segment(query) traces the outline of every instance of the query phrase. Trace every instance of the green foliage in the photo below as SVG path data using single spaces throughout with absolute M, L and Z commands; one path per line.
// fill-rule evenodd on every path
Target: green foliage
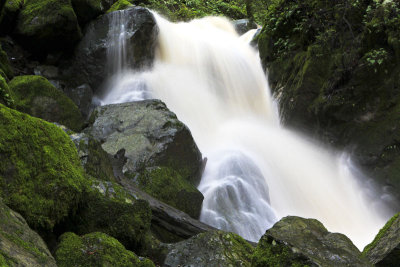
M 0 103 L 12 108 L 14 107 L 14 101 L 10 93 L 10 91 L 8 85 L 2 75 L 0 73 Z
M 32 228 L 51 230 L 53 226 L 75 211 L 85 189 L 88 185 L 78 158 L 76 148 L 68 136 L 55 125 L 8 108 L 0 104 L 0 148 L 0 193 L 6 203 L 12 208 L 22 214 Z
M 370 250 L 374 248 L 379 241 L 385 234 L 395 221 L 399 217 L 400 213 L 397 213 L 391 218 L 379 232 L 371 243 L 366 246 L 362 252 L 363 255 L 366 256 Z
M 58 266 L 62 267 L 77 266 L 101 266 L 150 267 L 155 265 L 148 259 L 141 260 L 132 252 L 125 249 L 125 248 L 118 240 L 103 233 L 95 232 L 80 237 L 72 233 L 65 233 L 60 238 L 60 243 L 56 252 L 55 255 Z
M 178 173 L 172 169 L 167 167 L 158 167 L 154 168 L 148 168 L 143 173 L 138 176 L 137 181 L 139 188 L 156 198 L 176 208 L 185 212 L 195 218 L 199 218 L 203 198 L 202 194 L 192 185 L 187 181 Z
M 33 116 L 39 117 L 46 120 L 62 124 L 75 131 L 79 131 L 82 127 L 83 119 L 77 106 L 61 91 L 56 88 L 45 78 L 41 76 L 34 75 L 30 76 L 19 76 L 14 78 L 9 84 L 16 107 L 17 110 L 27 113 Z

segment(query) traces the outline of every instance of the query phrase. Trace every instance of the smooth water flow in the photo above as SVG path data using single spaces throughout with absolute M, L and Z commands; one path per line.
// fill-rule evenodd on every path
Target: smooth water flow
M 112 85 L 103 100 L 105 104 L 124 102 L 148 98 L 160 98 L 189 127 L 203 155 L 209 159 L 199 187 L 205 198 L 200 219 L 213 226 L 238 233 L 249 240 L 257 241 L 280 217 L 291 215 L 318 219 L 331 231 L 344 233 L 361 249 L 370 242 L 388 218 L 377 211 L 385 208 L 372 189 L 363 186 L 364 182 L 358 180 L 348 158 L 338 156 L 325 150 L 321 145 L 315 144 L 293 132 L 281 127 L 270 94 L 266 78 L 256 51 L 249 46 L 250 36 L 239 37 L 228 20 L 221 18 L 206 18 L 186 23 L 171 23 L 155 14 L 159 30 L 158 48 L 153 70 L 133 73 L 124 72 Z

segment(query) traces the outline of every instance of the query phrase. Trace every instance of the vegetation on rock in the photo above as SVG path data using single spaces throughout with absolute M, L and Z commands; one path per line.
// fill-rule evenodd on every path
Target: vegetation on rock
M 32 228 L 42 230 L 51 230 L 55 224 L 63 220 L 75 211 L 80 200 L 83 192 L 88 186 L 74 145 L 68 136 L 55 125 L 8 108 L 0 104 L 0 152 L 0 193 L 6 204 L 23 215 Z
M 80 237 L 73 233 L 64 233 L 60 238 L 60 242 L 55 254 L 58 266 L 60 267 L 81 266 L 106 266 L 141 267 L 154 267 L 154 265 L 149 259 L 139 259 L 133 252 L 126 250 L 124 246 L 116 239 L 100 232 L 91 233 Z
M 119 1 L 115 2 L 107 12 L 108 13 L 113 12 L 118 10 L 122 10 L 132 6 L 134 5 L 132 4 L 127 0 L 117 0 Z
M 56 88 L 45 78 L 41 76 L 33 75 L 31 76 L 19 76 L 10 81 L 9 85 L 15 104 L 17 110 L 30 114 L 30 115 L 44 119 L 48 121 L 60 123 L 75 131 L 79 131 L 82 127 L 83 119 L 80 112 L 75 104 L 63 92 Z

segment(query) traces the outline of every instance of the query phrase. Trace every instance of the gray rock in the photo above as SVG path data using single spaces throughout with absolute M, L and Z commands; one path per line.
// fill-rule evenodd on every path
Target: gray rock
M 296 264 L 312 266 L 372 266 L 362 255 L 349 238 L 342 234 L 328 232 L 326 228 L 318 221 L 314 219 L 306 219 L 294 216 L 290 216 L 284 218 L 275 224 L 271 229 L 267 230 L 265 234 L 259 241 L 253 260 L 253 266 L 292 266 L 292 264 Z
M 241 20 L 237 20 L 233 21 L 233 24 L 237 33 L 240 35 L 241 35 L 252 29 L 257 29 L 257 24 L 253 22 L 252 24 L 248 19 L 239 19 Z
M 123 167 L 123 173 L 128 177 L 133 178 L 146 167 L 159 166 L 169 167 L 177 172 L 186 180 L 196 186 L 200 181 L 202 169 L 202 156 L 196 145 L 188 128 L 181 122 L 177 118 L 175 114 L 168 110 L 165 104 L 158 100 L 147 100 L 143 101 L 97 107 L 94 111 L 90 120 L 94 124 L 86 130 L 96 139 L 102 142 L 102 146 L 105 151 L 112 155 L 116 154 L 123 149 L 125 152 L 126 162 Z
M 377 266 L 400 266 L 400 220 L 399 213 L 394 216 L 388 222 L 380 231 L 372 243 L 366 246 L 363 253 L 371 262 Z
M 56 266 L 56 263 L 43 240 L 37 233 L 30 229 L 24 218 L 18 213 L 10 209 L 0 200 L 0 266 Z
M 250 266 L 251 262 L 250 257 L 253 251 L 252 246 L 239 236 L 235 234 L 221 231 L 210 231 L 210 232 L 199 234 L 187 240 L 172 244 L 167 245 L 168 251 L 163 265 L 164 267 L 185 266 L 190 266 L 194 267 L 199 266 L 217 267 L 232 266 Z

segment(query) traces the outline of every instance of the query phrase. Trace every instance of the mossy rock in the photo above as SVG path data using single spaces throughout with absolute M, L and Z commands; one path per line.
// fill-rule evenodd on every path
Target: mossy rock
M 85 266 L 96 266 L 103 267 L 101 266 L 146 267 L 155 267 L 154 263 L 147 259 L 140 259 L 132 252 L 126 249 L 118 240 L 103 233 L 99 232 L 90 233 L 80 237 L 73 233 L 68 232 L 64 234 L 59 238 L 60 242 L 55 253 L 58 267 Z
M 344 266 L 372 266 L 361 254 L 359 250 L 354 245 L 345 235 L 337 233 L 331 233 L 318 221 L 314 219 L 306 219 L 293 216 L 289 216 L 283 218 L 264 234 L 258 243 L 256 250 L 252 258 L 252 266 L 262 267 L 267 266 Z
M 0 152 L 0 192 L 6 204 L 23 215 L 31 227 L 38 230 L 50 230 L 58 223 L 74 212 L 81 199 L 83 191 L 89 187 L 88 183 L 84 176 L 84 172 L 77 155 L 76 148 L 68 136 L 55 125 L 8 108 L 0 104 Z
M 16 33 L 22 44 L 28 49 L 35 52 L 37 54 L 46 54 L 46 52 L 69 50 L 78 42 L 82 35 L 81 32 L 76 15 L 72 7 L 71 0 L 25 0 L 24 6 L 19 14 L 16 29 Z
M 71 0 L 71 2 L 80 24 L 84 25 L 91 20 L 96 18 L 98 16 L 105 13 L 110 7 L 115 0 Z
M 8 57 L 5 51 L 2 50 L 1 45 L 0 47 L 0 70 L 4 75 L 3 74 L 4 78 L 6 78 L 11 79 L 13 76 L 13 72 L 12 67 L 11 67 L 9 62 Z
M 398 213 L 392 217 L 379 232 L 375 238 L 370 244 L 365 247 L 363 251 L 363 255 L 371 261 L 376 266 L 396 266 L 400 265 L 400 213 Z
M 83 123 L 83 119 L 79 110 L 72 100 L 67 97 L 64 93 L 55 87 L 44 77 L 36 75 L 30 76 L 19 76 L 10 81 L 9 85 L 17 110 L 27 113 L 33 116 L 38 117 L 51 122 L 57 122 L 75 131 L 81 130 Z
M 8 107 L 13 108 L 14 106 L 14 101 L 12 97 L 10 92 L 9 87 L 4 77 L 0 74 L 0 104 L 6 105 Z
M 118 0 L 117 2 L 113 4 L 109 10 L 106 12 L 108 13 L 116 11 L 125 9 L 134 5 L 129 1 L 127 0 Z
M 132 195 L 125 191 L 122 187 L 115 183 L 109 182 L 92 180 L 92 189 L 86 195 L 83 203 L 82 202 L 79 210 L 72 220 L 71 226 L 73 231 L 79 234 L 85 234 L 98 231 L 103 232 L 117 239 L 129 249 L 137 252 L 145 248 L 149 237 L 149 232 L 151 220 L 151 210 L 147 201 L 137 199 Z
M 187 240 L 172 244 L 167 245 L 168 251 L 164 262 L 162 266 L 170 267 L 175 266 L 206 266 L 210 267 L 233 266 L 250 266 L 250 259 L 253 252 L 253 247 L 242 238 L 234 233 L 229 233 L 221 231 L 211 231 L 209 232 L 199 234 Z
M 195 219 L 199 218 L 204 197 L 195 187 L 186 180 L 176 171 L 167 167 L 156 167 L 152 168 L 148 168 L 135 179 L 139 188 L 157 199 L 162 201 L 186 213 Z
M 0 13 L 0 31 L 2 34 L 8 34 L 12 32 L 15 26 L 17 17 L 24 4 L 24 0 L 3 0 L 3 2 L 5 1 L 3 8 Z
M 37 267 L 42 266 L 56 266 L 56 263 L 43 240 L 38 234 L 31 230 L 23 217 L 19 214 L 10 209 L 0 200 L 0 266 L 33 266 Z

